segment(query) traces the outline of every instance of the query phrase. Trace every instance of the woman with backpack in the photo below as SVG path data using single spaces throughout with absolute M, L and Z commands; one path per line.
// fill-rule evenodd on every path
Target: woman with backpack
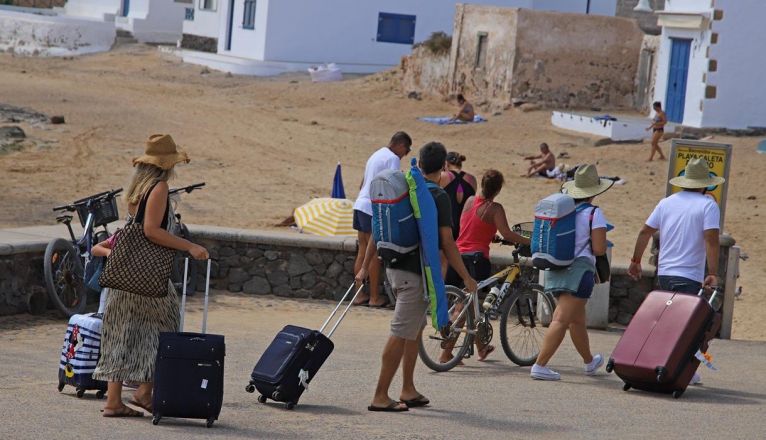
M 460 232 L 461 216 L 464 207 L 468 200 L 477 193 L 477 181 L 476 177 L 462 170 L 462 164 L 466 161 L 466 157 L 455 151 L 451 151 L 447 155 L 446 163 L 447 169 L 441 173 L 440 179 L 439 183 L 449 197 L 451 203 L 452 217 L 452 224 L 453 238 L 457 240 Z
M 607 222 L 601 209 L 592 205 L 593 199 L 611 188 L 614 182 L 600 177 L 595 166 L 588 164 L 578 168 L 574 180 L 563 184 L 561 190 L 575 200 L 575 225 L 574 262 L 566 268 L 545 271 L 545 291 L 550 292 L 558 297 L 558 302 L 550 325 L 546 333 L 536 362 L 531 368 L 531 378 L 539 380 L 560 380 L 560 374 L 546 366 L 562 342 L 568 329 L 573 343 L 583 360 L 585 375 L 594 375 L 603 364 L 602 354 L 591 355 L 586 325 L 586 304 L 591 295 L 595 285 L 596 257 L 605 255 L 607 250 L 607 242 L 606 238 Z

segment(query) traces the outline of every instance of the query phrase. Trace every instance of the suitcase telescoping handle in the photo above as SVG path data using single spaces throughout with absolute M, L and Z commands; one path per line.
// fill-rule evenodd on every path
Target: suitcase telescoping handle
M 328 338 L 330 338 L 342 321 L 348 312 L 353 303 L 363 288 L 365 286 L 363 285 L 356 290 L 356 292 L 351 299 L 340 316 L 336 321 L 332 328 L 327 335 Z M 325 321 L 321 327 L 319 331 L 323 332 L 345 301 L 353 289 L 356 284 L 352 282 L 351 286 L 347 290 L 343 297 Z
M 713 288 L 713 292 L 708 302 L 711 306 L 716 313 L 720 308 L 721 304 L 720 295 L 720 291 L 717 286 Z M 699 290 L 698 296 L 704 296 L 705 289 L 703 288 Z
M 182 292 L 182 298 L 180 314 L 180 326 L 179 331 L 183 332 L 184 327 L 185 309 L 187 293 L 189 257 L 186 257 L 184 265 L 184 274 Z M 210 276 L 211 270 L 211 259 L 207 259 L 206 279 L 202 328 L 201 333 L 206 334 L 207 319 L 209 296 Z

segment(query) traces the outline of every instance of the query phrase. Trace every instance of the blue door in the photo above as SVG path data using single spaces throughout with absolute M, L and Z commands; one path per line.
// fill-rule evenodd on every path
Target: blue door
M 130 5 L 130 0 L 123 0 L 122 3 L 122 15 L 123 17 L 127 17 L 129 15 Z
M 684 114 L 685 98 L 690 54 L 691 40 L 687 39 L 681 39 L 671 38 L 671 53 L 665 107 L 667 117 L 670 122 L 682 123 Z

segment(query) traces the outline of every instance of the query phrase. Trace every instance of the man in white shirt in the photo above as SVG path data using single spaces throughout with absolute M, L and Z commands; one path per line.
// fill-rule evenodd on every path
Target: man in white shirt
M 377 150 L 367 161 L 364 175 L 359 194 L 353 206 L 353 227 L 358 233 L 358 251 L 354 267 L 354 273 L 358 273 L 363 263 L 366 249 L 371 236 L 372 228 L 372 203 L 370 197 L 370 184 L 376 175 L 387 169 L 400 170 L 400 160 L 411 152 L 412 138 L 406 133 L 401 131 L 394 134 L 388 145 Z M 353 305 L 368 305 L 372 307 L 385 307 L 388 303 L 388 298 L 379 299 L 380 262 L 376 257 L 369 266 L 369 296 L 361 292 Z
M 718 285 L 718 270 L 720 215 L 720 210 L 714 199 L 704 194 L 708 189 L 724 183 L 725 179 L 710 174 L 706 160 L 697 158 L 688 162 L 683 175 L 670 180 L 670 184 L 684 189 L 662 200 L 661 200 L 647 220 L 637 239 L 633 256 L 628 273 L 636 280 L 641 277 L 641 258 L 649 240 L 655 232 L 659 231 L 660 252 L 658 263 L 658 283 L 661 290 L 693 294 L 697 294 L 703 285 L 707 287 L 714 287 Z M 704 273 L 707 259 L 707 275 Z

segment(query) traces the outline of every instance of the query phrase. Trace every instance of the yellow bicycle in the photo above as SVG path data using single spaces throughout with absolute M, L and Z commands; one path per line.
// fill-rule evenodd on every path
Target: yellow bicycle
M 508 358 L 519 366 L 531 366 L 536 361 L 545 330 L 551 322 L 556 303 L 553 295 L 545 293 L 542 287 L 535 281 L 535 269 L 520 264 L 520 257 L 529 257 L 531 253 L 529 246 L 519 246 L 503 240 L 497 241 L 505 245 L 514 245 L 513 263 L 490 277 L 478 283 L 478 291 L 490 291 L 481 305 L 477 292 L 467 292 L 455 286 L 446 286 L 446 292 L 452 323 L 449 334 L 446 338 L 430 327 L 425 329 L 419 342 L 419 354 L 422 361 L 434 371 L 443 372 L 453 368 L 464 359 L 474 354 L 474 344 L 477 340 L 482 347 L 492 342 L 494 332 L 492 322 L 499 319 L 501 345 Z M 528 237 L 531 233 L 531 223 L 514 224 L 514 231 Z M 441 361 L 444 348 L 452 348 L 453 357 L 445 363 Z

